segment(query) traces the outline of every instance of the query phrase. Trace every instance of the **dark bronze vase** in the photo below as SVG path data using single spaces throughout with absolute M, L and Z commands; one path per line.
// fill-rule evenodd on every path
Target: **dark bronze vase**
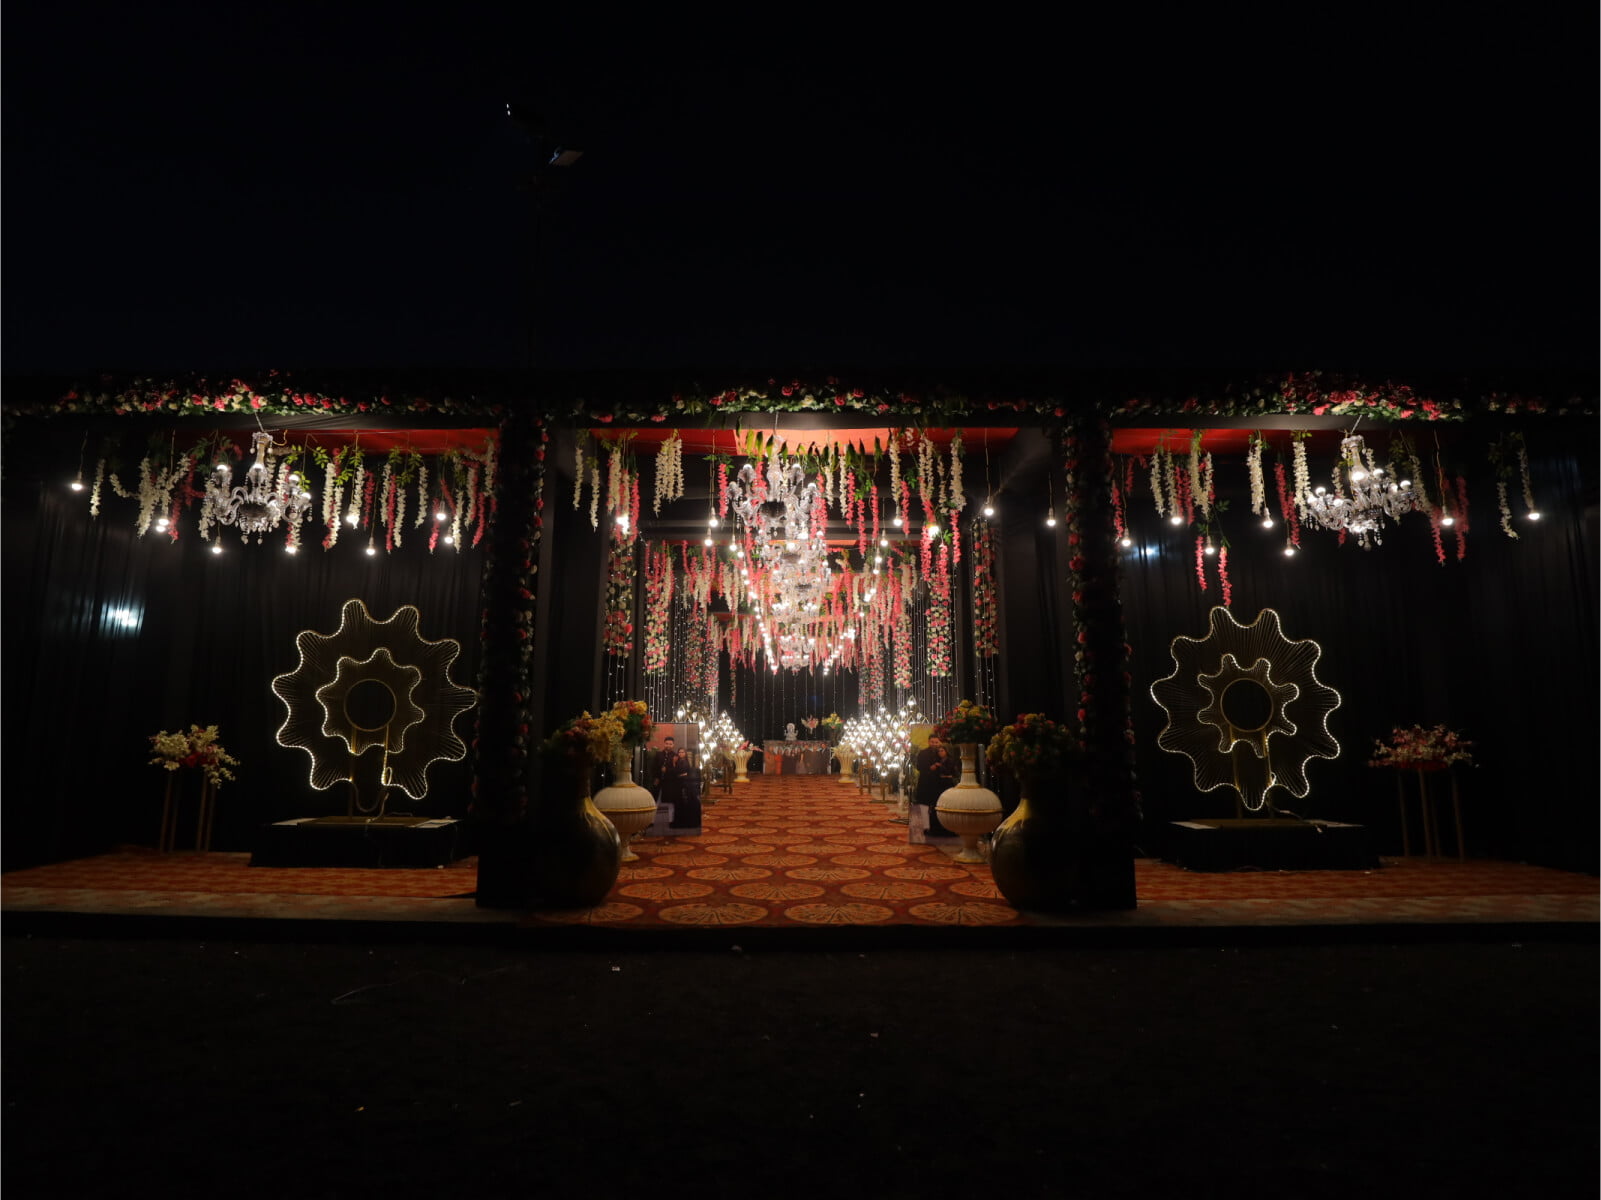
M 622 845 L 616 829 L 593 804 L 586 781 L 570 789 L 557 788 L 543 798 L 542 809 L 532 824 L 532 842 L 530 858 L 532 890 L 539 904 L 562 908 L 590 907 L 602 903 L 615 885 L 621 865 Z
M 1060 784 L 1029 783 L 1015 811 L 993 832 L 989 860 L 994 882 L 1009 904 L 1020 910 L 1050 912 L 1075 908 L 1082 886 L 1075 822 L 1066 813 L 1066 797 L 1051 796 L 1047 803 L 1029 796 Z

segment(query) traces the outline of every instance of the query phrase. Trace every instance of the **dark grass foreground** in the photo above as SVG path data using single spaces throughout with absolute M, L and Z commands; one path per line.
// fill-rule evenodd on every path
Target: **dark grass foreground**
M 1592 945 L 1487 943 L 1221 948 L 816 952 L 718 952 L 536 952 L 499 947 L 99 940 L 12 936 L 5 939 L 5 1185 L 12 1196 L 864 1196 L 1306 1197 L 1596 1194 L 1597 953 Z

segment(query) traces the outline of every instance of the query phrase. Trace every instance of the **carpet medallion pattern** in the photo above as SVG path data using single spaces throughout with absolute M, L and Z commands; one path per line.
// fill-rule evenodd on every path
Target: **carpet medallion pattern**
M 1506 862 L 1387 859 L 1378 871 L 1193 873 L 1148 858 L 1135 861 L 1139 908 L 1130 912 L 1058 917 L 1014 911 L 999 894 L 986 864 L 956 864 L 954 841 L 944 846 L 907 844 L 907 826 L 893 820 L 893 810 L 850 788 L 804 776 L 758 777 L 705 807 L 702 835 L 636 839 L 637 862 L 626 864 L 605 903 L 590 909 L 512 914 L 475 907 L 476 859 L 431 869 L 251 868 L 247 853 L 170 854 L 134 847 L 96 857 L 9 872 L 0 879 L 0 901 L 7 912 L 58 912 L 393 921 L 520 922 L 527 927 L 577 925 L 617 928 L 907 926 L 981 928 L 1089 922 L 1117 926 L 1177 926 L 1547 922 L 1597 922 L 1600 907 L 1594 876 Z

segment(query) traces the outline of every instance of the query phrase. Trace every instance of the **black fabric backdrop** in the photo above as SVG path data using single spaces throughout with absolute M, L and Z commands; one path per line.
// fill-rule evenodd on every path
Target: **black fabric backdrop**
M 1468 852 L 1591 871 L 1597 866 L 1597 780 L 1596 492 L 1593 425 L 1563 431 L 1559 422 L 1528 437 L 1542 522 L 1515 521 L 1521 539 L 1508 540 L 1498 527 L 1494 483 L 1480 462 L 1473 472 L 1468 553 L 1458 562 L 1453 538 L 1446 536 L 1447 563 L 1437 563 L 1427 522 L 1416 515 L 1386 532 L 1383 546 L 1367 552 L 1326 532 L 1303 530 L 1300 554 L 1283 557 L 1284 525 L 1265 532 L 1251 513 L 1240 462 L 1218 463 L 1219 497 L 1231 501 L 1221 525 L 1232 541 L 1229 565 L 1235 618 L 1248 624 L 1264 606 L 1279 611 L 1286 637 L 1318 641 L 1323 650 L 1317 674 L 1344 697 L 1328 724 L 1342 747 L 1338 760 L 1313 760 L 1308 769 L 1311 791 L 1302 802 L 1275 791 L 1274 801 L 1305 816 L 1370 824 L 1382 853 L 1400 853 L 1396 772 L 1366 767 L 1375 740 L 1397 725 L 1445 723 L 1475 740 L 1476 767 L 1458 767 Z M 1137 545 L 1123 559 L 1122 593 L 1133 658 L 1135 720 L 1147 850 L 1162 851 L 1171 820 L 1234 815 L 1232 791 L 1196 792 L 1188 759 L 1155 746 L 1165 715 L 1150 695 L 1150 684 L 1173 670 L 1169 646 L 1174 635 L 1204 636 L 1209 609 L 1220 602 L 1215 568 L 1208 568 L 1209 589 L 1201 592 L 1194 565 L 1194 542 L 1156 517 L 1144 475 L 1137 471 L 1130 526 Z M 1438 777 L 1430 782 L 1449 829 L 1448 785 Z M 1516 479 L 1509 488 L 1515 515 L 1523 510 Z M 1415 796 L 1415 774 L 1405 782 Z
M 243 764 L 220 790 L 212 848 L 246 851 L 261 824 L 293 817 L 344 814 L 348 800 L 342 784 L 321 793 L 309 787 L 307 754 L 275 743 L 286 710 L 270 688 L 272 677 L 296 667 L 296 635 L 303 629 L 333 632 L 346 599 L 361 598 L 380 621 L 404 603 L 417 606 L 425 639 L 453 638 L 462 645 L 451 678 L 475 687 L 478 657 L 480 552 L 426 549 L 426 527 L 393 554 L 366 555 L 366 537 L 349 531 L 330 552 L 316 538 L 295 557 L 283 553 L 280 537 L 246 548 L 231 531 L 224 534 L 225 554 L 214 556 L 194 532 L 190 516 L 177 544 L 156 533 L 135 537 L 132 504 L 106 495 L 100 518 L 89 517 L 87 494 L 73 494 L 54 481 L 28 488 L 7 484 L 4 558 L 8 631 L 5 654 L 4 861 L 7 868 L 87 853 L 123 843 L 155 844 L 167 774 L 149 762 L 148 735 L 197 723 L 219 725 L 223 743 Z M 390 810 L 465 816 L 471 771 L 466 759 L 431 766 L 429 794 L 419 802 L 397 793 Z M 193 772 L 182 772 L 186 800 L 177 845 L 192 846 L 198 785 Z M 457 736 L 470 743 L 476 714 L 469 712 L 456 719 Z M 112 615 L 119 609 L 133 615 L 131 627 Z
M 5 482 L 4 865 L 9 868 L 156 838 L 165 773 L 148 765 L 148 734 L 194 722 L 220 724 L 226 746 L 244 761 L 237 780 L 221 789 L 214 848 L 249 849 L 254 830 L 269 820 L 344 812 L 343 792 L 310 790 L 304 753 L 275 745 L 284 712 L 269 683 L 296 664 L 295 635 L 303 629 L 333 630 L 343 601 L 359 596 L 381 620 L 404 602 L 419 607 L 424 637 L 454 637 L 463 647 L 452 677 L 472 687 L 477 677 L 480 555 L 474 550 L 427 553 L 421 533 L 394 555 L 365 556 L 365 537 L 347 535 L 331 553 L 314 544 L 293 558 L 274 545 L 244 547 L 230 534 L 216 557 L 187 528 L 181 541 L 133 536 L 131 504 L 108 497 L 100 520 L 58 480 L 19 477 L 13 452 Z M 1311 794 L 1295 812 L 1372 825 L 1384 852 L 1399 850 L 1395 775 L 1365 767 L 1373 739 L 1397 724 L 1446 722 L 1477 741 L 1478 767 L 1460 769 L 1469 851 L 1592 871 L 1597 867 L 1596 640 L 1597 503 L 1594 424 L 1550 421 L 1529 433 L 1537 496 L 1548 518 L 1510 542 L 1497 530 L 1493 481 L 1477 466 L 1467 560 L 1436 564 L 1426 523 L 1415 516 L 1369 553 L 1310 530 L 1296 559 L 1282 557 L 1282 528 L 1264 533 L 1249 514 L 1241 463 L 1219 460 L 1236 616 L 1247 622 L 1265 605 L 1279 610 L 1287 636 L 1321 643 L 1320 677 L 1344 696 L 1330 723 L 1342 757 L 1310 764 Z M 1199 590 L 1192 543 L 1163 524 L 1138 486 L 1129 511 L 1137 546 L 1124 557 L 1122 595 L 1133 655 L 1135 721 L 1147 851 L 1161 852 L 1168 821 L 1232 812 L 1225 793 L 1197 794 L 1187 761 L 1155 747 L 1164 716 L 1149 696 L 1150 683 L 1172 671 L 1167 647 L 1175 634 L 1201 635 L 1218 589 Z M 1030 708 L 1068 714 L 1074 699 L 1061 595 L 1061 530 L 1046 535 L 1022 506 L 1001 530 L 1002 716 Z M 549 725 L 598 688 L 594 631 L 603 554 L 584 518 L 582 537 L 552 553 L 541 596 Z M 735 717 L 751 738 L 780 733 L 785 720 L 852 707 L 854 680 L 842 676 L 837 695 L 761 672 L 742 675 Z M 429 815 L 464 815 L 470 776 L 468 761 L 431 767 L 429 797 L 410 807 Z M 470 712 L 455 724 L 464 740 L 473 737 Z M 118 608 L 138 615 L 132 628 L 110 616 Z M 188 812 L 179 838 L 193 836 Z

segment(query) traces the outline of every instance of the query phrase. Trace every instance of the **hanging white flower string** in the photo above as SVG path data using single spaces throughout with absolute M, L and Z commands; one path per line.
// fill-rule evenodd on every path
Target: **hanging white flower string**
M 1305 521 L 1307 512 L 1307 499 L 1311 488 L 1305 441 L 1305 436 L 1295 436 L 1293 447 L 1293 499 L 1299 516 Z
M 406 491 L 403 479 L 397 479 L 394 491 L 394 512 L 392 532 L 393 544 L 395 548 L 401 547 L 403 530 L 405 525 Z
M 1535 503 L 1525 440 L 1520 432 L 1512 435 L 1516 447 L 1520 470 L 1523 496 L 1529 520 L 1539 520 L 1541 515 Z
M 351 485 L 349 503 L 345 515 L 345 523 L 354 528 L 359 526 L 361 501 L 365 476 L 364 456 L 357 451 L 355 455 L 355 470 Z
M 1153 450 L 1149 465 L 1150 483 L 1156 513 L 1159 518 L 1167 516 L 1167 505 L 1164 495 L 1163 478 L 1164 474 L 1162 446 L 1158 445 Z
M 599 522 L 598 511 L 601 486 L 601 476 L 599 463 L 597 459 L 592 461 L 590 471 L 590 485 L 591 489 L 590 516 L 592 527 L 598 530 Z
M 1508 498 L 1508 483 L 1504 480 L 1498 480 L 1496 484 L 1500 517 L 1500 526 L 1507 537 L 1516 540 L 1520 537 L 1513 527 L 1511 521 L 1511 513 Z
M 962 433 L 958 430 L 954 435 L 951 443 L 950 460 L 950 491 L 948 508 L 954 515 L 965 509 L 966 499 L 963 488 L 962 469 Z
M 1247 463 L 1249 479 L 1252 514 L 1263 517 L 1263 527 L 1271 528 L 1272 522 L 1267 503 L 1262 461 L 1265 438 L 1259 430 L 1251 435 L 1248 441 Z
M 575 464 L 574 475 L 575 481 L 572 507 L 575 512 L 580 510 L 586 472 L 585 468 L 584 435 L 580 432 L 575 441 Z
M 419 465 L 417 488 L 417 514 L 414 521 L 414 527 L 421 527 L 425 522 L 428 516 L 428 473 L 426 465 Z
M 92 517 L 98 517 L 100 509 L 100 503 L 106 459 L 102 456 L 97 462 L 91 489 L 89 510 Z

